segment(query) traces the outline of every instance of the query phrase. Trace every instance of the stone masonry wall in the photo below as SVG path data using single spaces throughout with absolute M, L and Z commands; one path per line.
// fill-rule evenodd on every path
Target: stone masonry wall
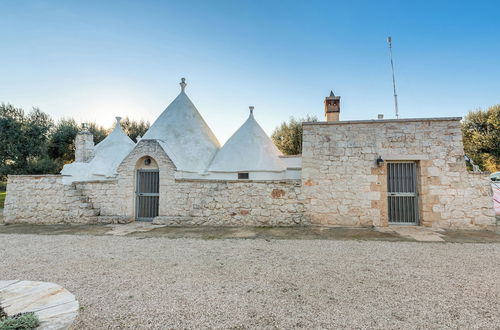
M 94 208 L 99 209 L 99 223 L 125 223 L 132 222 L 134 218 L 123 213 L 121 208 L 124 203 L 120 198 L 122 194 L 119 190 L 118 184 L 118 180 L 106 180 L 103 181 L 74 182 L 75 187 L 85 195 L 88 197 Z
M 302 164 L 302 187 L 306 208 L 306 218 L 313 224 L 360 226 L 388 226 L 387 203 L 387 161 L 413 161 L 417 163 L 418 175 L 420 214 L 420 224 L 424 226 L 452 228 L 493 229 L 495 224 L 492 206 L 491 190 L 487 175 L 472 174 L 466 171 L 461 133 L 458 118 L 415 120 L 390 120 L 304 124 Z M 383 165 L 379 167 L 375 163 L 379 155 L 384 159 Z
M 300 180 L 267 182 L 251 181 L 201 181 L 177 180 L 175 191 L 170 192 L 172 207 L 163 211 L 162 216 L 155 219 L 155 223 L 201 225 L 224 225 L 228 226 L 239 225 L 265 226 L 274 225 L 293 225 L 304 224 L 303 213 L 304 208 L 300 198 Z
M 486 174 L 473 174 L 466 171 L 459 120 L 451 119 L 366 121 L 304 124 L 302 164 L 302 180 L 268 181 L 221 181 L 175 180 L 175 166 L 159 144 L 153 140 L 141 140 L 119 166 L 117 180 L 85 182 L 63 185 L 60 176 L 9 176 L 4 214 L 4 221 L 8 223 L 121 223 L 135 220 L 135 192 L 136 168 L 150 166 L 158 167 L 160 172 L 160 194 L 159 215 L 154 222 L 172 225 L 283 225 L 310 224 L 352 226 L 387 226 L 387 163 L 393 161 L 416 161 L 418 171 L 420 225 L 449 228 L 493 229 L 495 225 L 490 183 Z M 380 155 L 384 161 L 383 166 L 377 166 L 375 161 Z M 151 166 L 143 164 L 144 157 L 152 158 Z
M 44 223 L 48 224 L 59 223 L 96 223 L 99 211 L 93 208 L 92 205 L 84 195 L 72 185 L 62 185 L 62 176 L 54 175 L 8 175 L 7 194 L 4 207 L 4 223 L 27 223 L 40 224 Z
M 163 223 L 174 225 L 291 225 L 303 222 L 302 215 L 304 205 L 298 200 L 300 193 L 300 180 L 270 182 L 248 181 L 213 181 L 175 180 L 175 166 L 157 142 L 152 140 L 141 140 L 131 153 L 118 168 L 119 177 L 116 188 L 121 191 L 122 195 L 117 203 L 127 216 L 133 217 L 135 213 L 134 193 L 135 181 L 135 172 L 139 160 L 147 156 L 152 158 L 158 164 L 160 172 L 160 194 L 159 217 L 155 219 L 155 223 Z
M 300 180 L 264 182 L 260 181 L 209 181 L 175 180 L 175 166 L 157 142 L 150 140 L 141 140 L 131 153 L 120 165 L 118 169 L 119 176 L 116 180 L 77 182 L 70 185 L 62 185 L 61 176 L 9 176 L 7 199 L 5 206 L 5 222 L 10 223 L 20 222 L 29 223 L 123 223 L 135 220 L 135 174 L 138 167 L 144 168 L 143 160 L 145 156 L 152 158 L 154 166 L 158 166 L 160 171 L 160 195 L 159 216 L 154 222 L 172 225 L 287 225 L 302 224 L 304 207 L 300 199 Z

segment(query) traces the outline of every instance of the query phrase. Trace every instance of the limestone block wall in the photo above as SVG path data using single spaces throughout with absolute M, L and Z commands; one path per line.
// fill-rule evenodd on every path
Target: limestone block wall
M 301 200 L 300 180 L 266 181 L 221 181 L 175 180 L 175 166 L 159 144 L 152 140 L 141 140 L 130 154 L 118 167 L 118 176 L 115 180 L 75 182 L 70 185 L 62 185 L 62 176 L 9 176 L 7 199 L 5 206 L 5 222 L 44 223 L 121 223 L 135 220 L 135 195 L 136 169 L 148 167 L 143 161 L 146 156 L 152 159 L 151 165 L 160 169 L 160 193 L 159 216 L 154 222 L 175 225 L 286 225 L 303 224 L 304 205 Z
M 460 118 L 435 118 L 433 119 L 418 119 L 363 121 L 324 123 L 304 123 L 302 165 L 302 190 L 306 207 L 305 216 L 311 223 L 329 225 L 372 226 L 388 226 L 387 203 L 387 161 L 416 161 L 418 172 L 420 225 L 448 228 L 492 229 L 495 224 L 492 206 L 491 189 L 485 175 L 480 175 L 468 173 L 465 166 L 461 132 L 459 122 Z M 384 161 L 383 166 L 377 166 L 376 159 L 380 156 Z
M 62 185 L 62 176 L 56 175 L 8 175 L 7 192 L 4 209 L 4 223 L 27 223 L 40 224 L 44 223 L 48 224 L 59 223 L 96 223 L 99 211 L 93 208 L 92 205 L 84 195 L 72 185 Z
M 120 209 L 116 211 L 121 215 L 135 219 L 135 196 L 136 170 L 139 168 L 147 168 L 142 161 L 146 156 L 153 160 L 151 166 L 159 169 L 160 180 L 159 185 L 160 200 L 159 207 L 159 215 L 165 214 L 172 205 L 172 191 L 175 191 L 175 178 L 174 180 L 175 167 L 172 162 L 158 142 L 154 140 L 148 140 L 142 139 L 137 144 L 130 154 L 125 158 L 117 169 L 118 177 L 116 189 L 117 189 L 118 199 L 117 204 Z
M 145 167 L 141 161 L 145 156 L 153 159 L 152 164 L 157 164 L 160 174 L 160 193 L 159 216 L 154 222 L 179 225 L 270 225 L 303 223 L 302 213 L 304 205 L 299 201 L 300 189 L 300 180 L 272 181 L 223 181 L 175 180 L 175 166 L 160 145 L 155 140 L 141 140 L 130 154 L 124 160 L 118 169 L 119 176 L 117 181 L 116 188 L 120 195 L 116 202 L 120 209 L 121 215 L 135 217 L 135 172 L 138 167 Z
M 301 200 L 300 180 L 280 181 L 211 181 L 177 180 L 175 184 L 175 190 L 170 192 L 169 200 L 171 207 L 165 209 L 155 221 L 156 223 L 202 225 L 224 225 L 228 226 L 239 225 L 265 226 L 272 225 L 292 225 L 305 224 L 303 216 L 304 205 Z
M 75 182 L 72 184 L 84 195 L 88 197 L 94 208 L 99 209 L 101 217 L 107 217 L 124 215 L 120 212 L 120 208 L 123 203 L 119 198 L 120 194 L 118 190 L 118 180 L 106 180 L 104 181 L 97 181 Z

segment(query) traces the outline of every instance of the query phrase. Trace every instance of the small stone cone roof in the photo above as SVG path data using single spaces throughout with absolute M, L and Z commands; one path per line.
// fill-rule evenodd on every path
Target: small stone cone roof
M 125 157 L 131 152 L 135 144 L 123 131 L 120 124 L 120 117 L 116 117 L 117 121 L 114 129 L 105 139 L 95 146 L 93 159 L 88 163 L 79 163 L 75 162 L 64 166 L 61 172 L 63 176 L 63 183 L 68 184 L 74 181 L 83 181 L 100 179 L 103 177 L 112 177 L 116 175 L 116 170 Z
M 179 171 L 201 172 L 205 171 L 216 153 L 219 149 L 220 145 L 217 139 L 196 108 L 184 91 L 185 83 L 184 78 L 181 83 L 182 91 L 163 112 L 152 125 L 143 137 L 143 139 L 153 139 L 158 140 Z
M 286 170 L 286 165 L 279 157 L 281 153 L 254 118 L 252 111 L 245 122 L 230 138 L 218 152 L 209 167 L 209 171 L 216 172 L 236 172 L 265 171 L 280 172 Z
M 135 144 L 124 132 L 121 127 L 120 123 L 121 117 L 116 117 L 117 121 L 114 129 L 105 139 L 95 146 L 94 157 L 89 164 L 92 175 L 103 175 L 110 176 L 114 175 L 118 166 L 123 160 L 132 150 L 134 148 Z

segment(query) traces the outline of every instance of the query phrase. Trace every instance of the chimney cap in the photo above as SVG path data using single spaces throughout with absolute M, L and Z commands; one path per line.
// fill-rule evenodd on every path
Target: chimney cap
M 326 97 L 325 100 L 340 100 L 340 96 L 336 96 L 333 91 L 332 89 L 329 95 L 329 96 Z

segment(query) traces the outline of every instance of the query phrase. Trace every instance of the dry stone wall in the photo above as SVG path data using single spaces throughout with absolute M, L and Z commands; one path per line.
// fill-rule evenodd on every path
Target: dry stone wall
M 87 197 L 73 185 L 62 185 L 62 176 L 54 175 L 12 175 L 8 177 L 7 190 L 7 194 L 4 207 L 4 223 L 22 223 L 43 224 L 66 223 L 98 223 L 99 210 L 94 208 Z
M 74 182 L 73 183 L 77 190 L 81 191 L 84 196 L 88 197 L 94 208 L 99 210 L 99 215 L 98 219 L 99 223 L 126 223 L 131 222 L 135 219 L 123 212 L 122 208 L 125 203 L 121 198 L 123 194 L 119 189 L 118 184 L 118 180 L 105 180 L 101 181 Z
M 159 167 L 160 175 L 160 193 L 159 216 L 153 222 L 172 225 L 291 225 L 303 223 L 303 205 L 300 200 L 300 180 L 280 181 L 221 181 L 175 180 L 175 166 L 159 144 L 153 140 L 141 140 L 132 152 L 122 163 L 118 168 L 119 178 L 117 182 L 117 189 L 121 191 L 122 195 L 120 204 L 125 213 L 132 217 L 135 211 L 134 197 L 135 171 L 138 166 L 144 167 L 140 161 L 146 157 L 152 158 Z
M 279 225 L 295 225 L 304 224 L 303 213 L 304 206 L 300 198 L 300 180 L 266 182 L 252 181 L 201 181 L 177 180 L 175 184 L 175 190 L 170 192 L 169 202 L 172 207 L 163 210 L 160 217 L 155 219 L 155 223 L 175 225 L 223 225 L 227 226 L 244 225 L 260 226 Z
M 387 203 L 387 161 L 416 161 L 418 170 L 420 214 L 420 225 L 448 228 L 493 229 L 495 222 L 492 206 L 491 189 L 486 175 L 470 174 L 465 166 L 461 132 L 458 118 L 442 119 L 340 122 L 334 123 L 313 123 L 304 125 L 302 171 L 302 191 L 305 199 L 306 217 L 311 223 L 326 225 L 371 226 L 388 226 Z M 380 155 L 385 162 L 377 167 L 376 160 Z

